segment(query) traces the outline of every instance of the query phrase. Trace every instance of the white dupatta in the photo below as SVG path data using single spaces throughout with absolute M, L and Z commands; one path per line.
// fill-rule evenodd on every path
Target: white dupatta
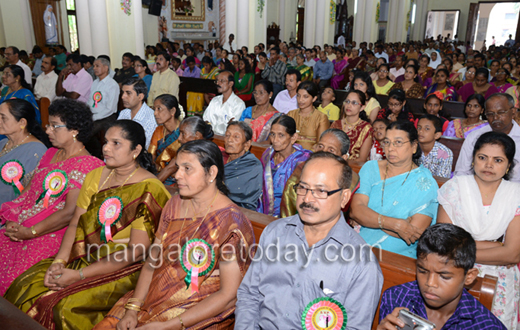
M 454 224 L 463 228 L 469 232 L 476 241 L 494 241 L 504 235 L 510 223 L 514 217 L 517 209 L 520 205 L 520 184 L 504 180 L 503 179 L 496 192 L 488 212 L 486 213 L 482 204 L 482 197 L 477 183 L 473 175 L 457 176 L 445 183 L 438 191 L 438 201 L 443 207 L 449 217 Z

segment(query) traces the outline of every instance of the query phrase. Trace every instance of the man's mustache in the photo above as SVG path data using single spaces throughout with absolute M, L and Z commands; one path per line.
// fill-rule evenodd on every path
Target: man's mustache
M 306 208 L 311 210 L 315 212 L 319 212 L 320 210 L 318 208 L 314 207 L 310 204 L 305 202 L 302 202 L 299 206 L 301 209 Z

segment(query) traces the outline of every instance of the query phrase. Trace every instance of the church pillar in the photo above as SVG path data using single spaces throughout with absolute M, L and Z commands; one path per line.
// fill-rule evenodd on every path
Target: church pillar
M 93 54 L 92 42 L 90 21 L 89 14 L 89 7 L 87 1 L 76 1 L 76 12 L 78 36 L 79 43 L 80 49 L 82 54 Z
M 234 34 L 235 38 L 235 43 L 237 43 L 237 47 L 239 47 L 237 37 L 237 20 L 238 0 L 226 0 L 225 14 L 226 24 L 226 33 L 224 41 L 227 43 L 229 39 L 229 34 Z M 245 0 L 240 0 L 243 1 Z
M 304 43 L 305 47 L 312 47 L 316 44 L 315 40 L 316 36 L 316 29 L 317 5 L 316 0 L 305 0 L 304 26 Z M 324 46 L 321 43 L 320 46 Z M 323 24 L 323 22 L 320 23 Z
M 254 28 L 249 30 L 249 43 L 247 46 L 249 49 L 249 53 L 254 53 L 254 46 L 260 43 L 264 43 L 264 45 L 266 41 L 267 17 L 267 1 L 261 14 L 256 9 L 257 4 L 257 0 L 249 0 L 249 22 L 254 22 Z
M 107 9 L 106 0 L 89 0 L 88 3 L 89 7 L 92 47 L 92 55 L 96 57 L 103 54 L 108 55 L 110 52 L 109 33 L 108 26 L 107 13 Z
M 283 41 L 285 39 L 284 37 L 286 25 L 285 22 L 285 12 L 286 0 L 279 0 L 279 17 L 278 19 L 280 31 L 279 39 Z M 278 47 L 278 44 L 275 45 Z
M 34 33 L 32 33 L 33 29 L 31 19 L 31 14 L 29 8 L 28 0 L 23 0 L 19 2 L 22 15 L 22 22 L 21 22 L 23 27 L 25 38 L 26 49 L 29 54 L 35 44 L 35 42 Z
M 240 28 L 236 32 L 236 40 L 237 48 L 241 48 L 243 46 L 247 46 L 249 49 L 249 28 L 250 24 L 248 24 L 249 18 L 249 12 L 250 8 L 248 0 L 241 0 L 237 2 L 238 6 L 237 11 L 236 21 L 241 21 L 245 20 L 247 24 L 240 24 Z M 254 26 L 252 26 L 256 28 L 256 21 Z M 253 8 L 250 9 L 253 10 Z
M 425 32 L 427 16 L 429 3 L 429 0 L 422 0 L 420 1 L 416 1 L 416 6 L 415 21 L 412 27 L 412 33 L 411 40 L 423 40 L 425 36 Z
M 144 31 L 142 11 L 142 0 L 133 0 L 131 12 L 134 18 L 135 40 L 136 49 L 134 55 L 140 56 L 141 58 L 145 58 L 144 46 Z
M 329 20 L 326 14 L 325 8 L 327 8 L 327 13 L 330 9 L 329 6 L 329 2 L 321 2 L 316 4 L 316 8 L 315 13 L 316 13 L 315 28 L 315 44 L 322 45 L 327 42 L 324 42 L 324 34 L 325 26 L 329 24 Z

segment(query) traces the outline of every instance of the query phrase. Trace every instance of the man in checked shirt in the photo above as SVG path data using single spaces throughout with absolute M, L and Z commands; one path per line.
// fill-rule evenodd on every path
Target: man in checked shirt
M 279 61 L 280 48 L 274 46 L 270 51 L 270 58 L 268 63 L 266 63 L 265 68 L 261 74 L 262 78 L 270 81 L 273 85 L 273 93 L 272 100 L 274 100 L 279 92 L 284 88 L 285 84 L 285 77 L 287 70 L 286 64 L 280 60 Z

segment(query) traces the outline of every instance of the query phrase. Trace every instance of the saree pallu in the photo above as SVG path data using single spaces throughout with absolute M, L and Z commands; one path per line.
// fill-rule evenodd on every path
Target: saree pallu
M 204 93 L 187 92 L 187 110 L 188 116 L 198 115 L 202 115 L 204 104 L 205 102 L 204 97 Z M 203 79 L 215 79 L 215 78 L 219 71 L 218 67 L 213 67 L 211 71 L 207 73 L 205 67 L 201 71 L 200 78 Z M 196 58 L 197 62 L 199 60 Z
M 360 150 L 366 139 L 370 137 L 371 139 L 373 136 L 373 129 L 371 125 L 367 122 L 362 120 L 352 129 L 348 131 L 347 125 L 344 119 L 333 122 L 330 128 L 336 128 L 344 131 L 348 135 L 350 142 L 349 156 L 349 160 L 359 160 L 365 163 L 366 159 L 359 159 L 360 155 Z
M 419 73 L 418 72 L 418 77 L 423 87 L 429 87 L 427 81 L 428 79 L 433 77 L 434 71 L 431 67 L 428 67 L 425 72 Z
M 461 97 L 462 98 L 462 102 L 466 102 L 469 97 L 470 96 L 474 94 L 481 94 L 486 100 L 492 95 L 496 93 L 498 93 L 498 89 L 493 85 L 491 83 L 489 87 L 486 91 L 479 93 L 475 92 L 473 85 L 473 83 L 467 83 L 459 89 L 458 93 Z
M 273 111 L 257 118 L 251 121 L 251 127 L 253 131 L 253 142 L 264 142 L 268 140 L 272 124 L 276 118 L 283 114 L 277 111 Z
M 280 214 L 280 204 L 285 185 L 295 169 L 300 162 L 305 162 L 310 156 L 312 152 L 303 148 L 300 144 L 293 144 L 294 152 L 281 163 L 275 166 L 273 155 L 276 153 L 272 146 L 267 149 L 263 154 L 261 160 L 264 169 L 263 178 L 263 194 L 257 211 L 269 215 L 278 217 Z
M 323 132 L 329 128 L 330 124 L 327 115 L 315 109 L 313 111 L 310 115 L 305 117 L 300 115 L 300 109 L 298 109 L 289 111 L 287 115 L 291 117 L 295 120 L 298 133 L 299 133 L 297 141 L 302 147 L 310 151 L 314 145 L 317 141 Z
M 298 66 L 294 68 L 299 71 L 301 74 L 301 81 L 312 81 L 313 77 L 313 72 L 312 68 L 305 65 L 301 65 L 303 66 Z
M 455 87 L 447 85 L 444 89 L 438 91 L 439 92 L 443 95 L 444 99 L 444 101 L 457 101 L 458 97 L 456 90 L 455 92 Z M 436 91 L 437 91 L 437 82 L 427 89 L 424 95 L 424 99 L 425 98 L 430 94 Z
M 53 157 L 59 149 L 51 148 L 41 158 L 40 163 L 34 171 L 30 186 L 17 198 L 10 202 L 4 203 L 0 209 L 0 223 L 8 221 L 19 223 L 23 226 L 29 228 L 44 220 L 55 212 L 64 209 L 68 192 L 72 189 L 80 189 L 87 175 L 90 171 L 103 165 L 102 161 L 92 156 L 85 156 L 75 157 L 58 163 L 50 164 Z M 0 295 L 4 294 L 9 286 L 17 277 L 36 263 L 57 253 L 66 229 L 66 227 L 54 232 L 21 242 L 12 242 L 5 234 L 5 229 L 0 230 L 0 249 L 2 253 L 0 259 Z M 43 199 L 36 203 L 43 191 L 43 183 L 47 175 L 53 170 L 62 170 L 67 174 L 68 184 L 63 193 L 57 197 L 51 197 L 47 208 L 45 208 Z
M 246 153 L 237 159 L 225 163 L 224 168 L 224 184 L 228 187 L 229 191 L 228 197 L 239 206 L 255 211 L 256 211 L 258 205 L 258 201 L 262 193 L 263 168 L 261 162 L 251 153 L 248 150 Z
M 142 264 L 138 262 L 115 272 L 81 280 L 59 291 L 53 291 L 42 285 L 46 271 L 53 261 L 51 257 L 39 262 L 15 280 L 7 292 L 5 298 L 48 329 L 90 329 L 101 320 L 119 298 L 135 287 Z M 96 219 L 101 205 L 107 197 L 120 196 L 124 206 L 121 219 L 111 227 L 111 232 L 115 240 L 129 238 L 129 234 L 125 237 L 117 237 L 117 234 L 130 227 L 134 221 L 142 221 L 151 243 L 154 238 L 154 232 L 157 227 L 162 210 L 170 196 L 158 179 L 147 179 L 142 182 L 121 187 L 106 189 L 94 194 L 86 212 L 80 217 L 67 268 L 77 270 L 88 266 L 114 253 L 127 248 L 127 243 L 111 242 L 105 245 L 100 236 L 102 227 Z
M 442 136 L 451 137 L 462 138 L 466 138 L 472 131 L 484 127 L 490 124 L 486 121 L 482 120 L 475 124 L 470 125 L 463 128 L 463 119 L 455 119 L 449 122 L 447 127 Z
M 250 247 L 255 241 L 253 230 L 250 222 L 233 203 L 224 208 L 211 212 L 204 218 L 199 217 L 194 221 L 184 218 L 180 195 L 176 195 L 166 204 L 156 236 L 161 239 L 162 251 L 161 266 L 155 269 L 148 292 L 141 310 L 138 314 L 138 327 L 151 322 L 164 322 L 172 319 L 180 315 L 220 289 L 220 277 L 215 272 L 219 267 L 221 260 L 236 260 L 243 278 L 250 264 L 254 250 L 250 253 Z M 214 259 L 214 265 L 207 274 L 198 278 L 199 288 L 199 293 L 193 293 L 184 281 L 186 274 L 181 265 L 177 247 L 190 239 L 204 239 L 212 247 L 215 254 Z M 233 312 L 236 308 L 232 307 L 216 316 L 210 318 L 189 327 L 189 329 L 231 329 L 234 322 Z M 96 326 L 94 330 L 102 330 L 115 329 L 118 322 L 125 314 L 124 306 L 135 292 L 131 291 L 124 295 L 110 311 L 105 319 Z
M 498 86 L 496 86 L 496 83 L 492 82 L 492 85 L 496 87 L 499 93 L 506 93 L 506 91 L 510 88 L 514 85 L 508 82 L 507 81 L 504 85 Z
M 33 107 L 35 109 L 36 117 L 37 122 L 41 124 L 41 117 L 39 108 L 37 103 L 33 94 L 30 90 L 23 88 L 16 91 L 15 92 L 7 93 L 9 89 L 8 87 L 3 87 L 5 88 L 0 91 L 0 104 L 9 99 L 22 99 L 28 101 Z
M 170 161 L 176 157 L 176 153 L 181 145 L 178 139 L 180 133 L 179 128 L 164 137 L 164 126 L 158 126 L 155 131 L 152 137 L 150 145 L 148 151 L 151 154 L 155 161 L 157 171 L 159 172 L 163 169 L 168 165 Z M 170 177 L 165 180 L 164 185 L 170 185 L 174 184 L 174 179 Z
M 332 61 L 334 65 L 334 74 L 335 74 L 331 79 L 331 87 L 334 89 L 339 89 L 341 81 L 345 78 L 345 75 L 341 75 L 341 73 L 348 63 L 345 59 L 338 61 L 336 59 Z
M 360 187 L 357 192 L 369 197 L 368 207 L 374 211 L 384 216 L 405 219 L 419 213 L 432 218 L 431 225 L 435 224 L 438 206 L 437 197 L 438 186 L 430 171 L 423 166 L 396 176 L 382 180 L 379 168 L 378 161 L 368 161 L 361 169 L 359 173 L 360 179 Z M 408 246 L 404 240 L 391 236 L 379 228 L 361 227 L 360 234 L 367 244 L 392 252 L 416 259 L 416 252 L 417 242 Z M 385 183 L 384 196 L 382 188 L 384 181 Z

